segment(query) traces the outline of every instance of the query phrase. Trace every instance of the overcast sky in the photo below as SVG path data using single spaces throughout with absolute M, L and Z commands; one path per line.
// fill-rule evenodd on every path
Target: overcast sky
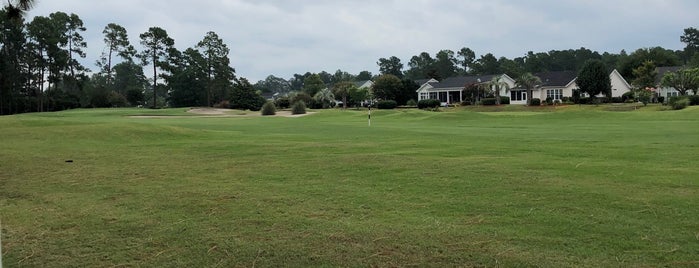
M 94 70 L 94 63 L 104 49 L 102 30 L 109 23 L 114 22 L 125 27 L 134 46 L 139 49 L 138 35 L 152 26 L 163 27 L 175 41 L 176 47 L 181 50 L 194 46 L 209 31 L 215 31 L 231 49 L 230 59 L 238 75 L 255 82 L 271 74 L 288 79 L 295 73 L 327 71 L 331 73 L 338 69 L 356 74 L 365 69 L 378 74 L 377 60 L 383 57 L 398 56 L 407 68 L 409 58 L 424 51 L 433 55 L 444 48 L 456 51 L 463 47 L 470 47 L 479 56 L 486 53 L 512 58 L 525 55 L 528 51 L 541 52 L 584 47 L 595 51 L 619 53 L 623 49 L 630 52 L 639 48 L 659 46 L 676 50 L 685 47 L 678 38 L 686 27 L 699 27 L 699 1 L 695 0 L 492 0 L 295 0 L 92 0 L 40 0 L 28 16 L 46 16 L 55 11 L 78 14 L 88 29 L 84 34 L 89 47 L 85 65 Z

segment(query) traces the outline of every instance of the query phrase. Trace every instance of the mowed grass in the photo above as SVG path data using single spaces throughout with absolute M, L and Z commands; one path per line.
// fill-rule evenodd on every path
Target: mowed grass
M 2 260 L 7 267 L 210 267 L 329 266 L 624 267 L 695 267 L 699 265 L 699 109 L 693 107 L 680 111 L 660 111 L 654 106 L 626 112 L 610 112 L 600 108 L 571 106 L 547 110 L 519 108 L 496 112 L 475 108 L 430 112 L 414 110 L 373 111 L 371 128 L 367 126 L 366 111 L 325 111 L 299 118 L 237 117 L 214 118 L 184 117 L 162 118 L 134 118 L 129 115 L 187 115 L 182 108 L 154 111 L 133 109 L 80 110 L 0 117 L 0 220 L 2 224 Z

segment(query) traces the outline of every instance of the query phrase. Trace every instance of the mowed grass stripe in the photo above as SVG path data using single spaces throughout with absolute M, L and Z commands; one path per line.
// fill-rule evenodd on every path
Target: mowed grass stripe
M 698 110 L 658 111 L 653 107 L 627 112 L 607 112 L 600 107 L 573 107 L 551 110 L 512 110 L 499 114 L 481 108 L 428 112 L 414 110 L 372 111 L 372 127 L 367 126 L 366 111 L 325 111 L 299 118 L 236 117 L 216 118 L 131 118 L 135 114 L 184 115 L 187 109 L 149 110 L 129 109 L 80 110 L 57 113 L 19 115 L 0 118 L 4 140 L 0 146 L 0 212 L 3 223 L 3 260 L 7 266 L 373 266 L 692 266 L 699 254 L 699 208 L 699 170 L 695 169 Z

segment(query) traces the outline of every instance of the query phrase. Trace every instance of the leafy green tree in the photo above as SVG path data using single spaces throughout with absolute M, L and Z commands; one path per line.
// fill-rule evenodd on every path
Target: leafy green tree
M 656 84 L 657 73 L 655 64 L 651 60 L 645 61 L 642 65 L 632 71 L 636 79 L 631 83 L 639 89 L 654 88 Z
M 611 97 L 611 83 L 608 71 L 605 64 L 600 60 L 593 60 L 595 59 L 587 61 L 578 74 L 576 81 L 576 83 L 581 92 L 587 93 L 589 96 L 593 97 L 599 94 L 603 94 L 608 97 Z
M 207 91 L 207 106 L 212 106 L 212 101 L 217 102 L 226 99 L 228 91 L 231 89 L 234 76 L 235 70 L 229 66 L 230 62 L 228 55 L 230 51 L 227 46 L 219 36 L 214 32 L 210 31 L 206 35 L 203 40 L 198 43 L 197 47 L 200 51 L 203 58 L 206 63 L 205 67 L 207 75 L 206 87 Z
M 490 87 L 494 94 L 496 98 L 496 105 L 500 105 L 501 104 L 501 100 L 500 91 L 504 89 L 505 89 L 506 93 L 510 89 L 508 83 L 504 82 L 502 76 L 494 76 L 490 82 L 488 82 L 488 86 Z
M 349 89 L 349 97 L 351 102 L 355 104 L 359 104 L 371 98 L 371 92 L 366 88 L 359 88 L 355 86 Z
M 256 83 L 254 87 L 262 92 L 275 93 L 286 94 L 291 91 L 291 86 L 290 82 L 282 78 L 273 75 L 269 75 L 265 80 L 261 80 Z
M 655 47 L 651 48 L 645 48 L 639 49 L 627 56 L 620 59 L 617 68 L 622 76 L 632 81 L 636 78 L 633 73 L 633 69 L 635 69 L 642 65 L 646 61 L 653 61 L 657 67 L 668 66 L 675 66 L 680 65 L 680 59 L 674 51 L 660 47 Z
M 319 90 L 313 97 L 313 98 L 316 102 L 321 104 L 323 109 L 325 109 L 330 108 L 332 104 L 335 100 L 335 97 L 333 93 L 327 88 L 326 88 Z
M 454 52 L 450 50 L 441 50 L 436 54 L 435 59 L 434 67 L 436 71 L 438 76 L 442 78 L 448 78 L 456 75 L 458 71 L 457 65 L 458 61 L 455 56 Z
M 341 99 L 343 103 L 343 109 L 347 109 L 347 103 L 350 93 L 356 86 L 354 83 L 350 82 L 341 82 L 334 85 L 333 95 L 334 94 L 336 98 L 337 97 L 341 98 Z
M 475 60 L 476 56 L 474 51 L 469 48 L 465 47 L 460 50 L 457 54 L 460 59 L 459 62 L 461 65 L 464 74 L 466 74 L 470 72 L 471 67 Z
M 474 74 L 485 75 L 496 74 L 501 73 L 500 70 L 497 58 L 493 54 L 489 53 L 483 56 L 474 63 L 472 67 L 472 71 Z
M 389 57 L 388 59 L 384 58 L 380 58 L 377 63 L 378 64 L 380 73 L 384 75 L 389 74 L 393 75 L 397 77 L 402 77 L 403 75 L 402 68 L 403 70 L 403 65 L 398 57 L 394 56 Z M 370 80 L 368 79 L 363 79 L 366 80 Z
M 521 76 L 525 72 L 523 67 L 517 62 L 513 60 L 508 59 L 504 57 L 502 57 L 498 60 L 498 64 L 499 66 L 501 71 L 511 77 L 517 77 Z
M 686 44 L 684 51 L 684 57 L 686 62 L 690 61 L 695 55 L 698 50 L 699 52 L 699 30 L 693 27 L 684 29 L 684 34 L 680 37 L 680 41 Z
M 209 106 L 207 90 L 206 90 L 209 85 L 208 74 L 207 69 L 208 65 L 203 55 L 197 50 L 190 48 L 182 53 L 181 58 L 176 61 L 178 65 L 171 68 L 171 74 L 167 78 L 170 94 L 170 101 L 172 106 L 177 107 L 200 106 Z
M 106 74 L 108 84 L 112 80 L 112 63 L 113 55 L 115 52 L 118 56 L 127 61 L 132 61 L 136 53 L 135 49 L 129 42 L 127 31 L 124 27 L 115 23 L 109 23 L 102 32 L 104 35 L 104 41 L 106 45 L 106 51 L 102 53 L 99 61 L 97 61 L 97 65 L 100 67 L 102 72 Z
M 395 100 L 398 105 L 406 105 L 411 100 L 417 99 L 417 90 L 420 86 L 415 81 L 408 79 L 402 79 L 402 86 L 400 90 L 396 95 Z
M 403 85 L 401 79 L 393 75 L 388 74 L 377 77 L 372 88 L 374 97 L 380 100 L 396 100 L 396 98 L 400 93 L 402 89 Z
M 326 88 L 326 86 L 319 74 L 312 74 L 312 75 L 306 78 L 305 78 L 303 86 L 303 91 L 309 95 L 314 97 L 316 93 L 322 89 Z
M 355 78 L 356 81 L 364 81 L 371 80 L 373 77 L 372 73 L 368 71 L 361 71 Z
M 233 109 L 248 109 L 252 111 L 259 111 L 266 101 L 261 95 L 257 93 L 252 84 L 250 84 L 246 78 L 240 78 L 234 86 L 232 92 L 230 102 L 230 107 Z
M 527 104 L 531 106 L 532 96 L 532 90 L 540 85 L 541 85 L 542 82 L 540 78 L 530 73 L 524 73 L 524 74 L 516 79 L 516 84 L 521 87 L 526 89 L 527 93 Z
M 423 52 L 418 55 L 412 57 L 408 64 L 409 68 L 406 72 L 406 78 L 414 80 L 421 79 L 430 78 L 434 78 L 438 80 L 442 79 L 442 77 L 439 77 L 437 72 L 435 68 L 435 60 L 428 52 Z
M 687 95 L 687 91 L 692 90 L 696 96 L 698 92 L 699 82 L 699 68 L 695 68 L 691 69 L 683 69 L 676 72 L 669 72 L 664 75 L 661 81 L 661 85 L 665 87 L 670 87 L 674 88 L 682 95 Z
M 125 96 L 128 102 L 133 106 L 143 104 L 144 98 L 144 92 L 148 82 L 146 77 L 144 74 L 142 66 L 131 61 L 125 61 L 117 64 L 112 68 L 114 72 L 113 85 L 113 90 Z
M 150 27 L 148 31 L 140 34 L 141 44 L 144 48 L 138 56 L 141 60 L 143 66 L 152 65 L 153 69 L 153 93 L 152 108 L 157 108 L 157 83 L 158 79 L 157 72 L 158 67 L 162 67 L 165 62 L 169 51 L 174 47 L 174 40 L 170 38 L 165 30 L 159 27 Z
M 24 20 L 20 17 L 16 18 L 9 17 L 7 10 L 0 10 L 0 94 L 0 115 L 17 113 L 27 111 L 29 96 L 29 85 L 30 74 L 28 69 L 27 52 L 27 44 Z
M 333 75 L 332 80 L 332 84 L 338 83 L 346 81 L 351 81 L 355 80 L 355 76 L 345 71 L 338 69 Z

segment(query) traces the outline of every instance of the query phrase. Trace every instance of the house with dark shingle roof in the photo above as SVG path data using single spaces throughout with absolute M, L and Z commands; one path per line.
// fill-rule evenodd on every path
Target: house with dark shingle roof
M 560 100 L 564 97 L 573 97 L 573 91 L 579 88 L 576 83 L 577 73 L 570 71 L 557 71 L 553 72 L 545 72 L 534 74 L 542 80 L 542 83 L 532 90 L 532 96 L 527 96 L 526 90 L 517 86 L 515 80 L 505 74 L 499 75 L 463 76 L 447 78 L 441 81 L 430 81 L 424 84 L 417 90 L 418 100 L 435 99 L 442 101 L 442 105 L 461 102 L 464 100 L 463 91 L 469 85 L 489 83 L 495 76 L 502 76 L 502 81 L 508 84 L 508 88 L 501 89 L 500 96 L 510 96 L 510 104 L 526 104 L 530 97 L 537 98 L 541 100 L 545 100 L 550 97 L 553 100 Z M 625 80 L 617 70 L 613 70 L 609 75 L 612 87 L 612 97 L 621 97 L 623 94 L 632 90 L 632 86 Z
M 660 97 L 664 97 L 668 99 L 672 97 L 678 96 L 681 94 L 673 87 L 665 87 L 661 86 L 662 79 L 667 73 L 672 72 L 676 72 L 686 68 L 687 67 L 681 66 L 668 66 L 664 67 L 656 67 L 657 74 L 656 79 L 656 92 Z
M 464 99 L 463 92 L 466 86 L 476 84 L 481 84 L 489 82 L 498 75 L 481 75 L 479 76 L 463 76 L 447 78 L 441 81 L 431 80 L 421 85 L 417 92 L 418 96 L 418 100 L 433 99 L 439 100 L 444 105 L 455 103 L 461 103 Z M 515 81 L 505 74 L 502 74 L 503 82 L 507 83 L 510 88 L 514 87 Z M 503 89 L 500 96 L 507 96 L 507 90 Z

